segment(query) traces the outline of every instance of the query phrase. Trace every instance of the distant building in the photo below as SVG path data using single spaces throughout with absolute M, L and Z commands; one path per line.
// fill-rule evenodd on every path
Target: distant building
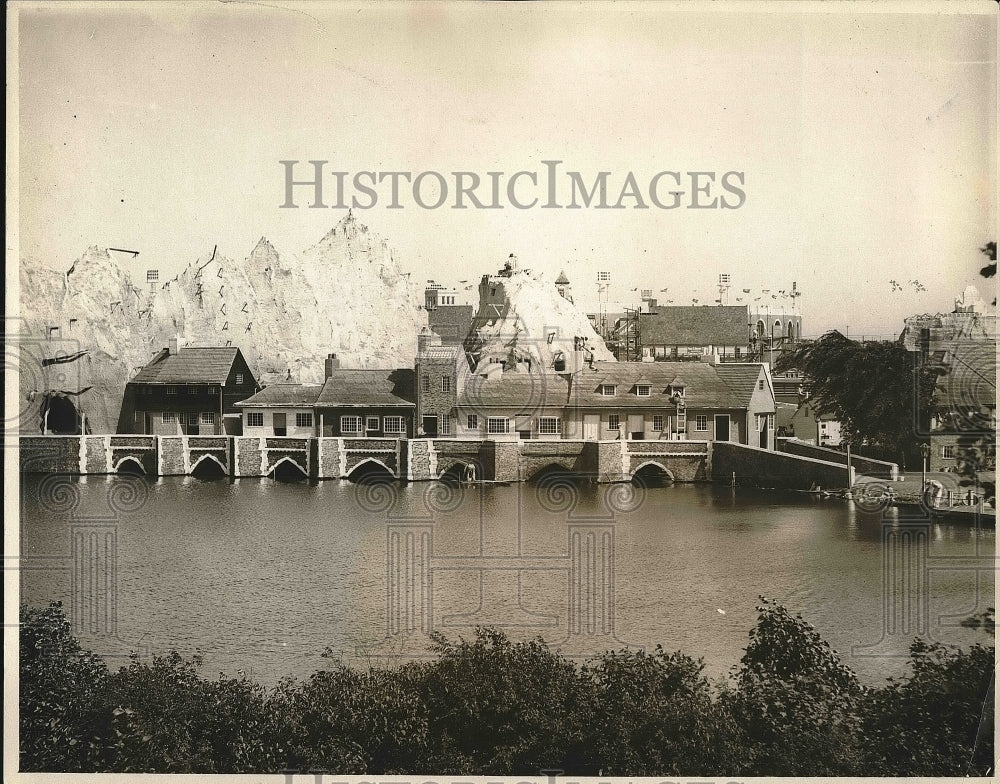
M 239 432 L 239 412 L 235 404 L 261 388 L 239 349 L 234 347 L 181 347 L 178 340 L 172 339 L 168 347 L 160 351 L 126 386 L 120 422 L 119 432 L 167 435 L 212 435 Z
M 555 282 L 555 285 L 560 296 L 572 303 L 573 299 L 571 289 L 571 285 L 569 280 L 566 276 L 564 271 L 561 271 Z
M 440 336 L 427 330 L 418 336 L 418 350 L 415 369 L 415 390 L 417 433 L 418 437 L 450 436 L 455 434 L 455 408 L 458 390 L 460 363 L 465 361 L 465 354 L 460 346 L 444 345 Z
M 637 318 L 638 340 L 643 361 L 655 361 L 697 360 L 704 356 L 717 354 L 722 361 L 738 362 L 747 360 L 749 343 L 749 312 L 747 306 L 658 306 L 655 300 L 647 300 L 649 311 L 640 313 Z M 630 327 L 626 318 L 622 328 Z
M 443 345 L 462 345 L 469 333 L 475 314 L 475 308 L 468 302 L 466 297 L 456 289 L 450 289 L 429 280 L 424 293 L 424 306 L 428 315 L 428 323 L 431 329 L 442 338 Z
M 962 451 L 971 447 L 989 450 L 995 438 L 996 424 L 996 371 L 997 315 L 988 312 L 975 287 L 969 286 L 956 301 L 953 311 L 945 314 L 923 314 L 907 317 L 901 339 L 908 350 L 913 352 L 916 362 L 935 367 L 941 372 L 936 389 L 936 409 L 921 413 L 927 430 L 930 447 L 928 466 L 931 471 L 953 471 L 959 469 Z

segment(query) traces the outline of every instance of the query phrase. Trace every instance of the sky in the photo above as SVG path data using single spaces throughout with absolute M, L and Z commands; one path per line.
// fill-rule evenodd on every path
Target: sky
M 835 328 L 856 334 L 896 335 L 910 314 L 951 310 L 954 298 L 970 283 L 994 296 L 978 273 L 997 228 L 996 13 L 991 4 L 808 6 L 613 4 L 273 4 L 269 3 L 17 5 L 17 72 L 7 94 L 18 128 L 18 223 L 8 242 L 22 262 L 66 269 L 91 245 L 139 250 L 135 260 L 118 253 L 122 266 L 161 269 L 161 280 L 213 251 L 244 259 L 262 235 L 288 254 L 309 248 L 346 214 L 344 208 L 311 209 L 311 189 L 296 188 L 297 209 L 285 208 L 284 160 L 299 160 L 295 175 L 309 175 L 308 160 L 325 160 L 328 172 L 388 171 L 471 173 L 535 171 L 543 184 L 548 159 L 589 183 L 606 170 L 613 204 L 630 171 L 643 191 L 659 171 L 716 173 L 712 197 L 736 198 L 718 187 L 725 171 L 742 172 L 743 203 L 736 209 L 691 209 L 690 178 L 679 209 L 637 208 L 630 198 L 623 209 L 514 209 L 468 209 L 419 207 L 403 182 L 400 210 L 389 208 L 389 183 L 378 185 L 379 203 L 354 215 L 396 248 L 402 269 L 455 286 L 497 269 L 509 253 L 553 278 L 564 269 L 581 304 L 594 307 L 597 271 L 610 270 L 619 293 L 647 287 L 677 304 L 713 302 L 718 273 L 732 275 L 731 304 L 745 289 L 802 290 L 798 303 L 807 336 Z M 547 194 L 521 179 L 523 200 Z M 568 201 L 568 179 L 560 173 L 560 201 Z

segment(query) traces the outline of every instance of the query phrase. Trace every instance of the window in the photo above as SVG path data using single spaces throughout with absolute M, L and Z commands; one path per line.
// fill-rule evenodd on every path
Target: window
M 538 430 L 540 434 L 549 435 L 557 435 L 561 434 L 561 420 L 557 417 L 539 417 L 538 422 Z
M 441 392 L 450 392 L 451 388 L 450 377 L 446 376 L 442 376 L 441 383 Z
M 219 394 L 219 387 L 217 386 L 210 386 L 209 389 L 209 393 L 215 395 Z
M 649 397 L 650 395 L 651 389 L 650 385 L 646 384 L 638 384 L 636 387 L 636 395 L 639 397 Z
M 955 459 L 955 445 L 946 445 L 942 447 L 942 459 Z
M 197 427 L 199 422 L 199 413 L 193 412 L 188 414 L 187 419 L 187 424 L 192 427 Z
M 428 376 L 423 376 L 421 381 L 421 385 L 422 391 L 426 393 L 430 391 L 430 382 Z
M 163 424 L 173 423 L 177 422 L 176 413 L 172 412 L 162 412 L 161 420 Z
M 146 279 L 147 283 L 153 283 L 158 282 L 159 276 L 159 269 L 148 269 L 146 273 Z
M 685 393 L 685 387 L 682 385 L 670 385 L 668 388 L 668 393 L 672 396 L 676 395 L 680 397 L 684 397 Z
M 440 430 L 441 434 L 451 434 L 451 416 L 448 414 L 443 414 L 440 419 Z
M 487 422 L 487 432 L 490 434 L 505 434 L 510 432 L 509 427 L 509 419 L 505 417 L 488 417 Z
M 347 434 L 362 433 L 362 418 L 359 416 L 341 416 L 340 421 L 340 429 L 342 434 Z
M 383 429 L 385 433 L 400 434 L 404 433 L 404 418 L 401 416 L 387 416 L 383 418 Z
M 653 417 L 652 430 L 658 432 L 664 430 L 664 417 L 661 415 L 654 415 Z
M 616 387 L 612 384 L 602 384 L 600 392 L 602 396 L 614 396 Z
M 478 414 L 469 414 L 467 417 L 467 428 L 471 430 L 478 430 Z
M 764 387 L 764 381 L 765 380 L 761 379 L 758 382 L 758 389 L 763 391 Z
M 176 386 L 168 385 L 166 388 L 166 394 L 170 395 L 174 395 L 177 394 L 177 390 Z
M 247 427 L 263 427 L 263 412 L 247 412 Z
M 300 412 L 295 414 L 295 421 L 296 427 L 303 428 L 311 428 L 313 425 L 313 414 L 310 412 Z
M 708 430 L 708 419 L 707 415 L 696 415 L 695 422 L 695 431 L 699 431 L 704 432 Z
M 196 386 L 189 386 L 187 392 L 188 390 L 188 394 L 193 395 L 198 394 L 199 390 L 200 389 Z
M 201 417 L 201 423 L 208 425 L 215 425 L 215 412 L 202 412 Z
M 235 376 L 235 384 L 238 385 L 242 385 L 244 382 L 244 374 L 238 372 Z
M 613 431 L 618 431 L 620 427 L 620 416 L 616 414 L 610 414 L 608 420 L 607 429 Z
M 379 416 L 366 416 L 366 431 L 377 431 L 379 428 Z

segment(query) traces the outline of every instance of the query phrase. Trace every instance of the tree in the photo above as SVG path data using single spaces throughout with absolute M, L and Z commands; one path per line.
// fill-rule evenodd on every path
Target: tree
M 990 261 L 990 263 L 981 268 L 980 273 L 983 278 L 991 278 L 995 276 L 997 267 L 996 260 L 996 255 L 997 249 L 995 241 L 989 241 L 979 250 L 985 254 Z M 996 305 L 996 298 L 994 297 L 992 305 Z
M 836 417 L 841 423 L 842 433 L 851 445 L 857 447 L 864 443 L 880 445 L 903 458 L 916 447 L 918 416 L 932 409 L 937 378 L 941 371 L 933 367 L 916 365 L 913 357 L 899 341 L 881 341 L 859 342 L 851 340 L 834 329 L 813 342 L 801 344 L 781 357 L 776 364 L 776 371 L 798 369 L 810 380 L 811 406 L 818 411 Z

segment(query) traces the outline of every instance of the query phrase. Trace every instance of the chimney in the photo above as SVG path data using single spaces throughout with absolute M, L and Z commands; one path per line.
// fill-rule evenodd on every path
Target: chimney
M 325 361 L 325 378 L 328 379 L 332 376 L 333 369 L 340 369 L 340 361 L 335 353 L 329 353 Z
M 168 355 L 175 355 L 179 353 L 180 347 L 179 339 L 176 335 L 168 340 Z

